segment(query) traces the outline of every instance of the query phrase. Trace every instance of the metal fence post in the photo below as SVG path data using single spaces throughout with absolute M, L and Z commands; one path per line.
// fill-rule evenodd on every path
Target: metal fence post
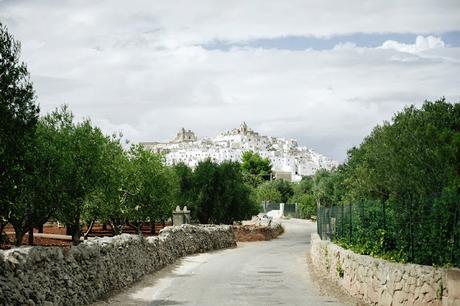
M 320 230 L 321 218 L 320 207 L 317 205 L 317 232 L 321 239 L 322 239 L 321 231 Z
M 457 238 L 456 233 L 458 224 L 459 206 L 458 202 L 455 208 L 455 212 L 453 225 L 452 232 L 452 239 L 451 258 L 451 263 L 455 263 L 455 254 L 454 250 L 456 249 L 456 240 Z M 457 202 L 455 200 L 455 199 L 453 201 Z
M 353 228 L 352 221 L 352 204 L 349 204 L 350 208 L 349 211 L 350 209 L 350 218 L 349 216 L 350 223 L 349 236 L 349 240 L 351 243 L 352 239 L 352 235 L 353 233 L 352 226 Z
M 344 213 L 344 208 L 342 204 L 341 206 L 341 219 L 340 217 L 341 231 L 340 236 L 343 237 L 343 229 Z
M 410 261 L 413 261 L 414 259 L 414 254 L 413 235 L 413 218 L 412 214 L 413 210 L 412 205 L 412 197 L 410 197 L 409 201 L 409 236 L 410 242 L 409 240 L 410 246 Z

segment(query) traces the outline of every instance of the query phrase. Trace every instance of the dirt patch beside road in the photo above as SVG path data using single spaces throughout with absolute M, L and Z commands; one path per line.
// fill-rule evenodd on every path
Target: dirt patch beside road
M 234 231 L 236 240 L 240 242 L 259 241 L 264 241 L 274 239 L 280 235 L 284 232 L 284 228 L 280 224 L 276 223 L 271 225 L 236 225 L 232 227 Z

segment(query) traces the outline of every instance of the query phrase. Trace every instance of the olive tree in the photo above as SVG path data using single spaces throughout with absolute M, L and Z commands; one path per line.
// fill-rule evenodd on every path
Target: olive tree
M 30 162 L 31 171 L 24 176 L 22 191 L 16 202 L 11 207 L 11 212 L 9 217 L 9 221 L 15 229 L 16 237 L 16 245 L 20 245 L 24 234 L 28 229 L 29 233 L 29 244 L 33 244 L 33 228 L 42 226 L 55 212 L 64 202 L 66 198 L 66 193 L 63 184 L 64 166 L 62 137 L 61 128 L 69 123 L 69 116 L 60 116 L 59 114 L 58 118 L 52 115 L 41 118 L 38 124 L 34 139 L 31 142 L 26 154 L 27 158 Z
M 173 170 L 165 165 L 164 158 L 160 155 L 147 150 L 140 145 L 136 145 L 131 147 L 129 154 L 129 165 L 126 178 L 128 183 L 126 187 L 127 197 L 126 201 L 129 222 L 136 230 L 140 235 L 142 226 L 146 222 L 155 222 L 155 220 L 168 218 L 172 214 L 172 210 L 176 203 L 179 186 L 179 180 Z
M 96 189 L 87 197 L 84 203 L 83 216 L 83 220 L 88 224 L 88 228 L 85 237 L 89 234 L 95 221 L 98 220 L 104 223 L 109 223 L 114 235 L 122 234 L 128 215 L 128 210 L 126 206 L 127 198 L 129 195 L 127 186 L 129 185 L 127 173 L 129 166 L 128 154 L 123 148 L 121 142 L 120 136 L 112 135 L 103 145 L 101 164 L 103 175 L 103 183 L 98 185 Z
M 259 204 L 268 202 L 269 203 L 280 203 L 281 201 L 282 196 L 281 194 L 275 185 L 271 182 L 266 182 L 257 187 L 256 192 L 256 197 Z
M 93 126 L 89 120 L 85 120 L 77 123 L 73 123 L 73 116 L 67 108 L 63 108 L 52 113 L 51 117 L 57 120 L 60 118 L 68 118 L 63 120 L 59 130 L 60 134 L 60 141 L 61 155 L 63 166 L 61 179 L 62 189 L 65 194 L 64 202 L 59 208 L 57 212 L 58 219 L 64 223 L 72 236 L 72 240 L 74 244 L 78 244 L 81 236 L 81 217 L 83 212 L 84 204 L 88 197 L 100 186 L 106 183 L 105 180 L 103 163 L 104 153 L 104 147 L 108 140 L 98 128 Z

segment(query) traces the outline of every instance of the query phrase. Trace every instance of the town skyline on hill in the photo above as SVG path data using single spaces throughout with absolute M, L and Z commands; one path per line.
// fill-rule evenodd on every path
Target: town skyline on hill
M 200 162 L 210 159 L 219 163 L 226 161 L 241 161 L 245 152 L 250 151 L 270 160 L 275 177 L 283 178 L 289 181 L 300 181 L 303 176 L 310 176 L 315 174 L 317 170 L 322 169 L 331 170 L 337 167 L 339 163 L 316 151 L 307 145 L 299 144 L 296 139 L 276 137 L 261 134 L 250 127 L 243 121 L 240 126 L 220 133 L 212 137 L 199 137 L 190 129 L 181 128 L 174 139 L 167 142 L 140 142 L 144 147 L 153 151 L 164 155 L 168 165 L 175 165 L 182 162 L 194 169 Z

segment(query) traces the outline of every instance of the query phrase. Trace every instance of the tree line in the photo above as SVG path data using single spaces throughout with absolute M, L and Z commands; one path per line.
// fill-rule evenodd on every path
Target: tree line
M 436 101 L 425 101 L 421 107 L 410 106 L 395 114 L 391 121 L 376 126 L 360 145 L 349 150 L 347 160 L 334 171 L 319 171 L 313 178 L 316 191 L 315 201 L 322 207 L 331 207 L 335 205 L 352 205 L 346 219 L 341 221 L 345 224 L 345 231 L 336 233 L 337 242 L 360 253 L 382 256 L 396 261 L 443 265 L 448 264 L 460 265 L 460 104 L 448 102 L 443 98 Z

